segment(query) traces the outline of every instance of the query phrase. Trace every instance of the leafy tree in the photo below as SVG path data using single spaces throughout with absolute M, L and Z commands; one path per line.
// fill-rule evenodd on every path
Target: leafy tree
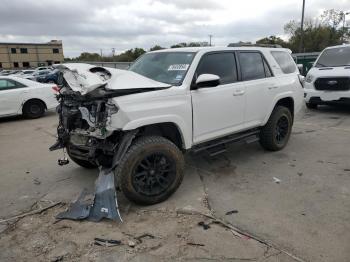
M 184 43 L 179 43 L 171 46 L 171 48 L 175 48 L 188 47 L 199 47 L 204 45 L 204 43 L 196 42 L 191 42 L 187 43 L 183 42 Z
M 156 45 L 152 47 L 151 46 L 150 51 L 153 51 L 165 49 L 166 48 L 159 46 L 161 45 Z
M 284 40 L 279 37 L 273 35 L 271 36 L 260 39 L 255 42 L 258 44 L 275 45 L 279 45 L 283 47 L 289 47 L 288 43 L 284 41 Z
M 344 18 L 344 15 L 342 11 L 336 11 L 332 9 L 331 10 L 327 10 L 321 15 L 319 19 L 307 19 L 304 24 L 303 41 L 303 52 L 310 52 L 321 51 L 328 46 L 337 45 L 341 44 L 343 35 L 348 38 L 349 34 L 346 28 L 343 32 L 343 28 L 340 25 Z M 300 27 L 300 23 L 294 20 L 292 20 L 284 26 L 284 30 L 290 37 L 288 42 L 289 44 L 289 48 L 294 52 L 299 52 L 299 48 L 302 34 Z

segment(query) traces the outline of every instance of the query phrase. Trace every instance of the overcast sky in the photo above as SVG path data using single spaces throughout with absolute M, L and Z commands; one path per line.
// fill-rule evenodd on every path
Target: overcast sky
M 117 53 L 135 47 L 140 47 L 148 49 L 156 44 L 166 47 L 179 42 L 208 41 L 208 34 L 213 34 L 213 45 L 226 45 L 231 42 L 244 41 L 254 41 L 265 36 L 274 35 L 285 37 L 283 29 L 284 24 L 293 19 L 300 20 L 302 0 L 216 0 L 101 0 L 0 0 L 0 42 L 42 42 L 57 39 L 63 40 L 65 56 L 76 56 L 85 51 L 99 53 L 101 48 L 106 56 L 111 54 L 111 48 L 115 48 Z M 350 0 L 306 0 L 306 17 L 314 17 L 320 14 L 324 10 L 333 8 L 340 10 L 350 11 Z

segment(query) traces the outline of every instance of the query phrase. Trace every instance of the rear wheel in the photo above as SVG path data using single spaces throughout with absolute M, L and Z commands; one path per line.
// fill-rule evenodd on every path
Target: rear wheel
M 23 107 L 23 113 L 25 117 L 32 119 L 38 118 L 43 116 L 45 112 L 45 105 L 42 101 L 38 100 L 30 100 L 26 102 Z
M 273 111 L 268 121 L 261 131 L 260 136 L 260 143 L 262 146 L 264 148 L 271 151 L 277 151 L 283 149 L 287 144 L 291 133 L 292 125 L 292 117 L 291 113 L 289 109 L 283 106 L 277 106 Z
M 118 176 L 119 186 L 126 197 L 130 200 L 137 203 L 149 205 L 158 203 L 165 200 L 174 193 L 181 183 L 183 178 L 184 164 L 184 160 L 182 152 L 170 141 L 162 137 L 154 136 L 149 136 L 140 138 L 133 143 L 122 159 L 116 170 L 116 175 Z

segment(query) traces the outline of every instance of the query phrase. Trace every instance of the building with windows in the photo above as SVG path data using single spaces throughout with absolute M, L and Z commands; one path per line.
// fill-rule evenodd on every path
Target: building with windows
M 52 40 L 47 43 L 8 43 L 0 42 L 0 69 L 15 69 L 34 68 L 40 66 L 45 66 L 60 63 L 62 63 L 64 59 L 62 41 L 58 40 Z

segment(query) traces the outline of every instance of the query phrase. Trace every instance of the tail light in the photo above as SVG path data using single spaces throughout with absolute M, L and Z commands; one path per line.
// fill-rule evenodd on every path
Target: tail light
M 60 88 L 56 85 L 52 87 L 53 91 L 58 94 L 60 90 Z

